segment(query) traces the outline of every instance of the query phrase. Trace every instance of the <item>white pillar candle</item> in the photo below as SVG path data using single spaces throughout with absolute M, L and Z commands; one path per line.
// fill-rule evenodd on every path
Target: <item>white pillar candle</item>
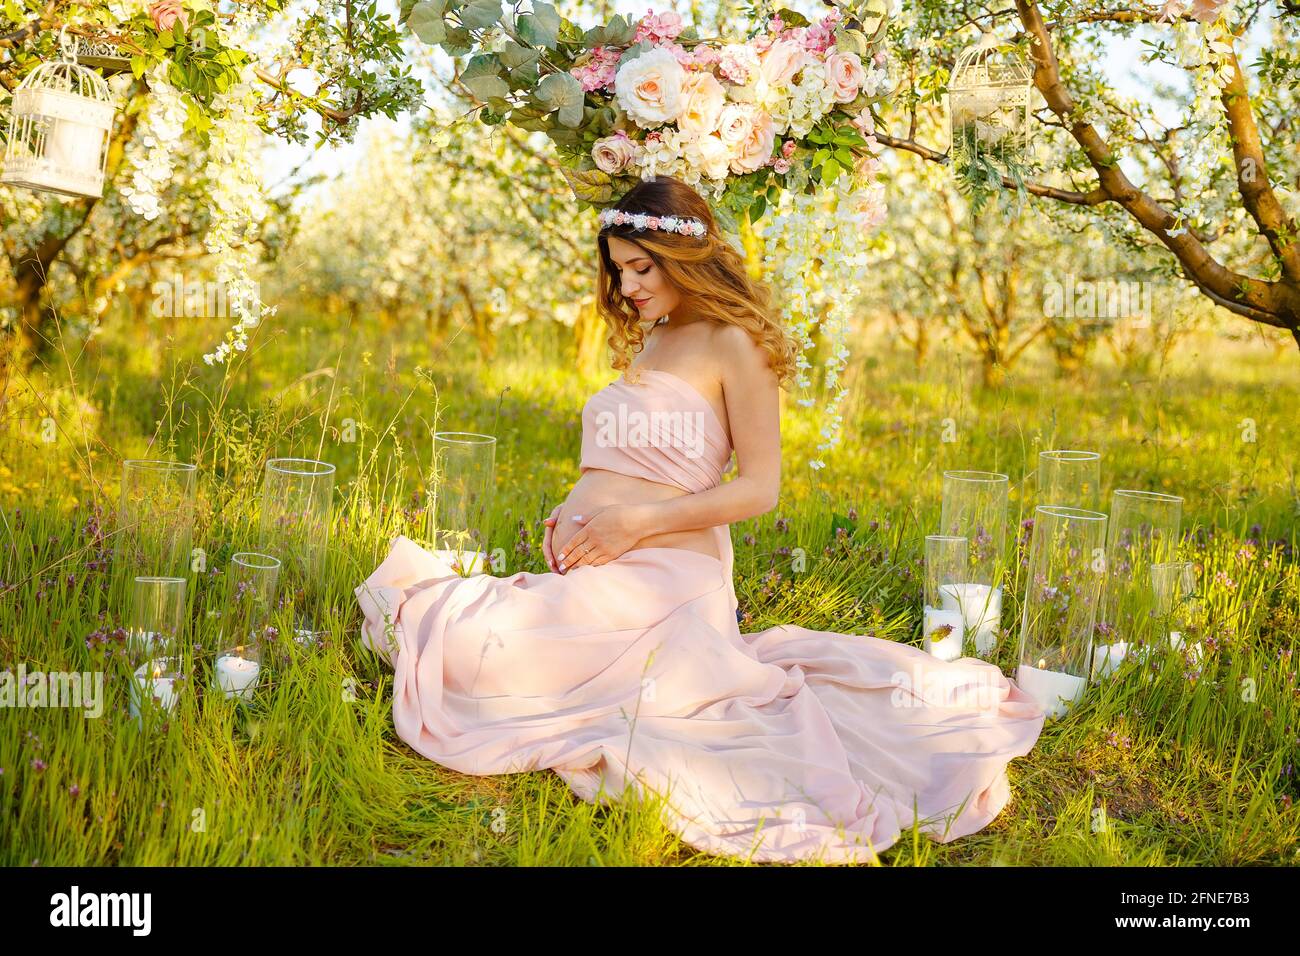
M 1017 673 L 1017 684 L 1040 704 L 1048 717 L 1061 717 L 1068 711 L 1070 706 L 1083 695 L 1087 683 L 1085 679 L 1063 672 L 1020 664 Z
M 1002 611 L 1002 588 L 975 582 L 944 584 L 939 588 L 942 609 L 952 611 L 961 610 L 966 630 L 974 631 L 976 652 L 980 654 L 987 654 L 995 647 Z
M 964 624 L 961 612 L 954 610 L 946 610 L 933 608 L 928 605 L 924 607 L 923 622 L 924 650 L 942 660 L 948 661 L 958 659 L 961 655 L 964 632 Z M 933 631 L 946 625 L 952 629 L 946 636 L 933 637 Z
M 173 710 L 177 697 L 173 677 L 164 676 L 165 669 L 155 661 L 149 661 L 136 669 L 130 695 L 129 705 L 130 713 L 133 718 L 140 719 L 144 701 L 152 701 L 156 698 L 158 706 L 168 711 Z
M 86 174 L 98 172 L 101 149 L 104 137 L 103 131 L 93 126 L 64 119 L 51 119 L 46 138 L 44 159 L 63 171 Z
M 1094 678 L 1107 676 L 1115 671 L 1127 656 L 1128 642 L 1117 642 L 1113 644 L 1098 645 L 1094 647 L 1092 665 L 1092 674 Z
M 227 698 L 231 698 L 237 695 L 245 699 L 250 699 L 256 686 L 261 667 L 257 661 L 235 655 L 223 655 L 216 660 L 216 674 L 219 687 L 224 691 Z

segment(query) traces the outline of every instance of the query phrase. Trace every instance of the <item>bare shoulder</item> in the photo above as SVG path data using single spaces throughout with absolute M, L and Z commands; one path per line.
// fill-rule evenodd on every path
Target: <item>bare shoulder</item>
M 743 328 L 729 323 L 716 326 L 712 332 L 710 344 L 712 353 L 719 367 L 720 377 L 725 381 L 737 384 L 749 384 L 760 385 L 770 380 L 775 383 L 776 376 L 770 365 L 770 355 Z

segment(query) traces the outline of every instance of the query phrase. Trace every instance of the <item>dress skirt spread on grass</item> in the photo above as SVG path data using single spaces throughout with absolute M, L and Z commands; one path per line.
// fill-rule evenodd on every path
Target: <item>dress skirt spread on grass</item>
M 682 548 L 636 548 L 607 563 L 558 573 L 459 576 L 446 562 L 402 535 L 356 594 L 365 616 L 362 641 L 388 658 L 394 669 L 395 732 L 415 751 L 448 768 L 475 776 L 552 769 L 586 802 L 615 801 L 629 789 L 664 796 L 664 822 L 688 844 L 706 853 L 763 861 L 870 862 L 915 823 L 929 838 L 945 843 L 984 828 L 1010 800 L 1006 764 L 1031 750 L 1045 722 L 1042 709 L 995 666 L 972 657 L 944 662 L 917 648 L 883 639 L 782 625 L 743 635 L 737 625 L 730 526 L 714 527 L 721 559 Z M 718 485 L 733 455 L 724 430 L 708 403 L 689 383 L 660 370 L 639 370 L 640 384 L 617 379 L 584 405 L 581 465 L 642 477 L 696 492 Z M 647 443 L 599 441 L 597 423 L 620 407 L 649 413 L 689 411 L 702 426 L 690 441 Z

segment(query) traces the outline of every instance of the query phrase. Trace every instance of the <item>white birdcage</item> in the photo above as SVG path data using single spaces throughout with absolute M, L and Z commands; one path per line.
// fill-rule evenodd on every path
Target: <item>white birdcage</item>
M 984 152 L 1021 152 L 1027 144 L 1033 73 L 1028 64 L 1009 44 L 1005 44 L 992 34 L 984 34 L 976 44 L 963 50 L 957 57 L 948 90 L 949 141 L 955 152 L 975 145 Z
M 4 164 L 0 183 L 68 196 L 100 198 L 103 194 L 108 142 L 115 111 L 111 91 L 102 76 L 77 62 L 76 41 L 65 33 L 59 37 L 63 58 L 39 65 L 23 81 L 13 95 Z

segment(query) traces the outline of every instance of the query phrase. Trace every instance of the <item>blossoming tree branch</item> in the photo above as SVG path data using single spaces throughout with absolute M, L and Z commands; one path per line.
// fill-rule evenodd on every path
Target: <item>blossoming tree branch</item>
M 939 0 L 908 3 L 890 25 L 888 45 L 899 66 L 900 89 L 876 114 L 875 140 L 934 164 L 950 162 L 939 120 L 946 83 L 957 54 L 981 29 L 1015 45 L 1030 64 L 1036 93 L 1031 134 L 1037 150 L 1036 177 L 1023 183 L 1025 195 L 1049 208 L 1062 227 L 1072 231 L 1101 229 L 1116 248 L 1163 248 L 1175 274 L 1217 305 L 1254 322 L 1290 331 L 1300 347 L 1300 245 L 1297 240 L 1300 170 L 1295 121 L 1300 85 L 1300 13 L 1295 4 L 1241 0 L 1168 0 L 1164 2 L 1039 3 L 1026 0 L 970 6 Z M 1116 49 L 1126 42 L 1142 64 L 1159 65 L 1185 81 L 1139 91 L 1117 82 Z M 1018 185 L 1004 177 L 1001 187 Z

